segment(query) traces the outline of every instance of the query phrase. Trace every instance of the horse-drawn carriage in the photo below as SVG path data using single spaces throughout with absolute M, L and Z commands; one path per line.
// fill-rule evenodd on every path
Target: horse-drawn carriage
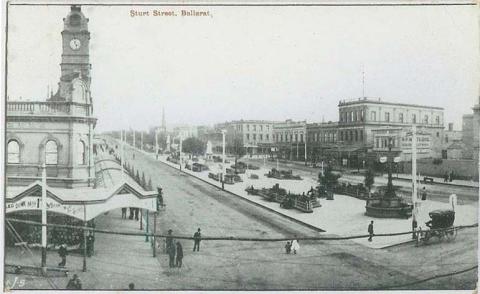
M 424 230 L 419 229 L 419 241 L 424 243 L 428 243 L 431 238 L 436 237 L 440 240 L 446 239 L 448 241 L 455 239 L 457 232 L 455 227 L 453 226 L 455 218 L 455 212 L 452 210 L 434 210 L 429 213 L 431 220 L 430 220 L 424 224 L 430 229 Z

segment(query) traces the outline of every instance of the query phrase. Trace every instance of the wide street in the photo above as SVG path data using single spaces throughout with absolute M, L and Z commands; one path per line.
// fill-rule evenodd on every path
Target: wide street
M 185 253 L 184 268 L 172 275 L 165 288 L 186 289 L 365 289 L 385 288 L 413 282 L 436 275 L 453 272 L 476 265 L 477 229 L 461 230 L 453 243 L 438 243 L 427 246 L 415 247 L 412 243 L 381 250 L 372 250 L 349 241 L 300 242 L 301 248 L 298 256 L 284 254 L 284 242 L 203 241 L 201 251 L 195 253 L 191 252 L 192 242 L 183 241 Z M 171 228 L 175 235 L 192 236 L 197 228 L 201 228 L 203 236 L 234 236 L 271 238 L 275 237 L 316 236 L 320 234 L 304 226 L 242 200 L 232 195 L 165 165 L 140 152 L 126 148 L 126 159 L 152 180 L 152 184 L 163 188 L 166 207 L 159 215 L 158 226 L 160 232 L 164 233 Z M 470 289 L 475 287 L 476 270 L 467 273 L 414 285 L 408 287 L 419 289 L 429 288 L 442 289 Z M 168 262 L 165 254 L 159 256 L 164 274 L 169 275 Z

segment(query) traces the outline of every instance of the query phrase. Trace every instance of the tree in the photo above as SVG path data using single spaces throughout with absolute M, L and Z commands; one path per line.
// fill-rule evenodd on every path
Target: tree
M 375 177 L 373 170 L 370 168 L 368 168 L 365 173 L 364 178 L 364 183 L 367 188 L 368 188 L 369 194 L 370 196 L 371 187 L 372 187 L 374 183 Z
M 152 191 L 153 189 L 151 178 L 149 178 L 147 186 L 147 190 Z
M 196 155 L 200 155 L 204 153 L 206 148 L 206 144 L 204 142 L 197 138 L 193 137 L 190 137 L 182 141 L 182 152 L 190 153 L 191 154 Z
M 326 188 L 326 190 L 332 191 L 334 187 L 338 184 L 338 178 L 340 178 L 340 175 L 333 173 L 333 168 L 329 165 L 328 164 L 324 170 L 324 173 L 319 173 L 318 180 L 319 178 L 319 183 Z
M 235 173 L 237 173 L 237 159 L 240 158 L 246 154 L 241 137 L 234 135 L 233 140 L 227 145 L 227 149 L 235 156 Z
M 139 184 L 140 184 L 140 180 L 141 180 L 139 175 L 139 171 L 137 170 L 135 177 L 135 181 Z
M 143 171 L 142 173 L 141 182 L 140 184 L 142 188 L 146 190 L 146 184 L 145 175 Z

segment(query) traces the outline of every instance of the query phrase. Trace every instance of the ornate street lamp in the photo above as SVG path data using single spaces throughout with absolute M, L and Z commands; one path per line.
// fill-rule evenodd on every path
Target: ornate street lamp
M 392 169 L 394 158 L 391 151 L 392 149 L 392 138 L 388 136 L 388 152 L 387 156 L 388 170 L 388 179 L 387 188 L 385 192 L 385 196 L 389 198 L 397 197 L 396 196 L 395 191 L 392 180 Z

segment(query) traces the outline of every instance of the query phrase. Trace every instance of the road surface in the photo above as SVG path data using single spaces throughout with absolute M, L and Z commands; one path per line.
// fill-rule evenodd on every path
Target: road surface
M 435 275 L 452 272 L 476 265 L 477 229 L 460 231 L 455 242 L 416 247 L 412 243 L 381 250 L 370 249 L 349 241 L 324 241 L 300 242 L 301 248 L 298 255 L 288 255 L 284 253 L 284 242 L 201 241 L 201 252 L 191 252 L 192 242 L 182 241 L 185 253 L 184 266 L 180 272 L 169 269 L 166 255 L 160 253 L 159 258 L 163 274 L 171 277 L 170 283 L 159 285 L 160 289 L 243 289 L 248 290 L 275 289 L 384 289 L 398 285 L 415 282 Z M 191 236 L 200 227 L 204 236 L 232 236 L 272 238 L 276 237 L 313 236 L 321 234 L 309 228 L 247 202 L 210 185 L 154 160 L 141 152 L 126 148 L 126 160 L 147 177 L 151 179 L 154 187 L 159 186 L 163 188 L 166 207 L 158 217 L 158 231 L 164 233 L 169 229 L 173 229 L 174 235 Z M 406 287 L 410 289 L 474 289 L 476 282 L 476 270 L 449 278 L 439 279 Z

